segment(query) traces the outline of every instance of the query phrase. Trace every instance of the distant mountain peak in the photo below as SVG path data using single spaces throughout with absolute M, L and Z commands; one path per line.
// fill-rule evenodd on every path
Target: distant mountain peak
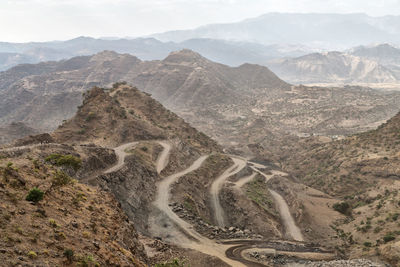
M 98 53 L 92 56 L 90 61 L 92 62 L 96 62 L 111 61 L 120 58 L 124 57 L 128 57 L 132 59 L 137 62 L 141 62 L 142 61 L 138 58 L 132 55 L 124 54 L 120 54 L 113 51 L 105 50 L 103 51 Z
M 208 60 L 199 54 L 189 49 L 182 49 L 182 50 L 174 52 L 172 52 L 162 61 L 166 62 L 173 63 L 192 62 L 196 62 Z

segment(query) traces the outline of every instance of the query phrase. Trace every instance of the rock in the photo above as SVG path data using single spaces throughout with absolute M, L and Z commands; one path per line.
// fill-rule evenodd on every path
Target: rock
M 74 228 L 78 228 L 79 226 L 78 222 L 74 221 L 72 221 L 71 224 Z
M 98 242 L 94 241 L 93 240 L 93 245 L 98 249 L 100 249 L 100 246 Z

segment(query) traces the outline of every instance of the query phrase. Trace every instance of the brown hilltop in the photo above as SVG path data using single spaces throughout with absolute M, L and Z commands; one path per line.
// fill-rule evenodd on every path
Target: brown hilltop
M 173 113 L 166 109 L 159 103 L 147 94 L 142 92 L 135 88 L 124 84 L 116 84 L 112 90 L 107 90 L 96 87 L 93 88 L 85 94 L 85 98 L 76 115 L 58 128 L 53 134 L 54 138 L 59 142 L 93 142 L 100 145 L 116 146 L 125 143 L 134 141 L 151 140 L 178 139 L 189 144 L 195 148 L 206 151 L 218 150 L 218 144 L 205 135 L 199 132 Z

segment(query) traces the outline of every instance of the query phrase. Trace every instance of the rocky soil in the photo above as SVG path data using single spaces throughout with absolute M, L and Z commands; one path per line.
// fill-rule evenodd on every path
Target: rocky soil
M 1 176 L 0 181 L 0 233 L 2 240 L 0 244 L 0 260 L 7 266 L 34 266 L 57 265 L 72 266 L 85 264 L 89 265 L 124 266 L 145 266 L 148 260 L 133 223 L 128 218 L 124 213 L 119 204 L 112 195 L 91 186 L 78 183 L 75 179 L 78 173 L 90 173 L 94 165 L 107 167 L 107 153 L 97 155 L 95 150 L 85 154 L 86 147 L 78 147 L 54 145 L 47 145 L 1 152 L 0 165 Z M 43 200 L 26 199 L 30 191 L 36 187 L 44 193 Z M 60 155 L 69 160 L 57 163 L 47 159 L 53 155 Z M 72 162 L 82 162 L 78 165 L 68 165 Z

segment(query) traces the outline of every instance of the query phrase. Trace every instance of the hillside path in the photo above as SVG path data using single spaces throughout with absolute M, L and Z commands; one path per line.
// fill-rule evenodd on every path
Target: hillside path
M 106 174 L 117 171 L 118 170 L 124 165 L 125 158 L 129 153 L 125 152 L 127 151 L 124 151 L 135 146 L 139 143 L 137 142 L 133 142 L 125 144 L 124 144 L 118 147 L 114 148 L 115 154 L 116 154 L 118 159 L 117 164 L 103 172 Z
M 293 217 L 290 212 L 290 210 L 286 201 L 280 194 L 270 188 L 269 191 L 274 199 L 277 208 L 284 226 L 286 235 L 287 235 L 296 241 L 304 241 L 301 231 L 294 221 Z M 259 170 L 253 165 L 251 168 L 255 171 L 264 176 L 267 182 L 275 175 L 287 176 L 287 173 L 282 172 L 274 170 L 271 171 L 271 174 L 268 175 L 263 172 Z M 257 164 L 257 168 L 263 165 Z
M 223 227 L 225 226 L 224 217 L 224 211 L 220 203 L 219 194 L 221 189 L 223 185 L 229 177 L 237 173 L 243 169 L 246 166 L 247 162 L 241 158 L 231 157 L 232 161 L 233 159 L 234 164 L 222 173 L 219 177 L 215 179 L 211 186 L 210 191 L 211 197 L 211 201 L 214 208 L 214 217 L 216 221 L 218 226 Z
M 168 165 L 169 157 L 170 152 L 172 147 L 168 142 L 164 141 L 158 141 L 159 144 L 163 147 L 163 151 L 162 151 L 157 159 L 156 166 L 157 173 L 160 174 L 163 169 Z

